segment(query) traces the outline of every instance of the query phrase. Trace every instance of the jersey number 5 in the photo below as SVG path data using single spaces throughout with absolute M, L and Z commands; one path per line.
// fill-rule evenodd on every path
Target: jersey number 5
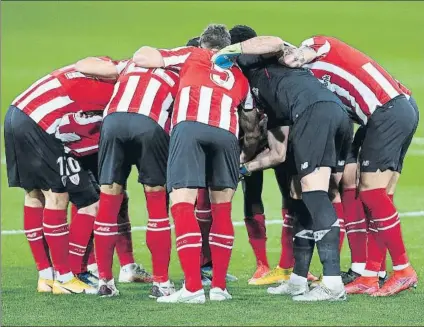
M 219 86 L 224 88 L 227 90 L 231 90 L 233 87 L 235 82 L 235 78 L 233 74 L 230 70 L 226 70 L 214 64 L 213 63 L 212 70 L 210 77 L 213 82 Z

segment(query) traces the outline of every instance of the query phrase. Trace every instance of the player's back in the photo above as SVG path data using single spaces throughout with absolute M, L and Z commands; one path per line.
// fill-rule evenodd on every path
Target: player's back
M 271 58 L 265 59 L 260 56 L 240 56 L 239 61 L 240 65 L 248 78 L 253 91 L 256 96 L 260 106 L 262 105 L 269 116 L 279 120 L 284 121 L 290 124 L 306 109 L 314 103 L 328 101 L 341 103 L 336 96 L 335 96 L 320 83 L 308 70 L 300 68 L 290 68 L 279 64 L 276 58 Z
M 71 65 L 59 69 L 43 77 L 33 84 L 24 92 L 11 103 L 20 109 L 29 116 L 42 128 L 48 133 L 54 133 L 55 130 L 62 116 L 68 113 L 81 110 L 86 111 L 99 111 L 104 109 L 110 98 L 113 92 L 114 85 L 114 81 L 101 81 L 85 75 L 75 70 L 75 66 Z
M 249 96 L 249 84 L 241 69 L 235 66 L 228 70 L 223 69 L 210 62 L 214 52 L 206 49 L 193 48 L 190 57 L 188 58 L 180 72 L 180 82 L 179 93 L 176 101 L 177 105 L 175 109 L 176 111 L 173 117 L 173 126 L 184 120 L 191 120 L 200 122 L 225 129 L 237 135 L 238 133 L 238 124 L 237 107 Z
M 105 110 L 104 115 L 105 116 L 114 112 L 122 112 L 137 113 L 145 115 L 151 118 L 164 128 L 169 117 L 169 112 L 178 90 L 179 82 L 179 76 L 178 72 L 163 68 L 149 69 L 136 66 L 134 62 L 130 59 L 118 78 L 113 95 Z
M 316 36 L 301 43 L 311 47 L 317 52 L 318 56 L 312 63 L 305 65 L 312 70 L 315 76 L 325 82 L 328 88 L 342 98 L 343 102 L 353 108 L 362 119 L 366 123 L 366 116 L 370 116 L 373 113 L 377 106 L 381 106 L 397 96 L 404 94 L 398 82 L 381 66 L 374 60 L 365 54 L 340 40 L 333 37 L 321 36 Z

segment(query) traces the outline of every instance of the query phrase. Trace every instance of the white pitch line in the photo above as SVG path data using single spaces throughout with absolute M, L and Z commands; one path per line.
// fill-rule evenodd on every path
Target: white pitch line
M 417 211 L 413 212 L 408 212 L 400 213 L 399 216 L 402 217 L 419 217 L 424 216 L 424 211 Z M 17 235 L 24 234 L 24 230 L 3 230 L 5 231 L 1 231 L 1 235 Z M 281 218 L 277 220 L 266 220 L 266 225 L 282 225 L 283 222 Z M 131 229 L 133 232 L 136 231 L 146 231 L 147 226 L 136 226 Z M 242 221 L 238 221 L 236 222 L 232 222 L 235 227 L 243 226 L 246 224 Z M 171 225 L 171 228 L 174 228 L 174 225 Z

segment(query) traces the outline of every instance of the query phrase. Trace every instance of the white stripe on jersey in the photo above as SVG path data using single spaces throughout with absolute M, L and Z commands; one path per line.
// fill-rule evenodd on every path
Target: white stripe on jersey
M 210 123 L 209 122 L 209 118 L 211 106 L 212 95 L 213 89 L 211 88 L 202 86 L 200 89 L 199 104 L 198 103 L 197 117 L 197 121 L 206 124 Z
M 230 129 L 231 119 L 231 114 L 232 104 L 233 100 L 228 96 L 224 94 L 222 98 L 220 112 L 220 118 L 219 127 L 228 130 Z
M 78 153 L 82 153 L 88 151 L 96 149 L 98 149 L 99 145 L 93 145 L 95 146 L 91 146 L 83 148 L 72 150 Z
M 188 107 L 190 95 L 190 86 L 183 88 L 180 93 L 180 97 L 178 106 L 178 110 L 176 123 L 186 120 L 186 118 Z
M 21 94 L 14 100 L 13 100 L 12 104 L 17 102 L 30 92 L 32 92 L 34 88 L 35 88 L 40 84 L 46 80 L 52 77 L 50 74 L 38 80 L 29 87 L 26 91 Z
M 32 112 L 29 116 L 37 123 L 41 121 L 45 116 L 58 109 L 66 106 L 73 102 L 68 96 L 64 96 L 62 97 L 57 97 L 46 103 L 40 106 Z
M 170 92 L 162 104 L 160 115 L 158 118 L 158 123 L 163 129 L 169 117 L 169 113 L 168 111 L 170 108 L 172 104 L 173 100 L 172 94 Z
M 120 86 L 120 82 L 117 82 L 114 87 L 113 93 L 110 100 L 109 99 L 109 103 L 107 104 L 103 113 L 103 118 L 107 116 L 109 108 L 111 103 L 114 99 L 114 98 L 116 95 L 118 91 Z
M 362 66 L 362 68 L 377 82 L 390 97 L 391 98 L 393 98 L 399 95 L 399 93 L 390 83 L 384 76 L 384 75 L 375 68 L 372 64 L 373 63 L 368 63 Z
M 303 66 L 311 69 L 315 69 L 327 71 L 336 75 L 344 79 L 352 85 L 358 92 L 360 94 L 372 113 L 375 110 L 376 106 L 381 106 L 381 102 L 377 98 L 375 94 L 361 81 L 356 77 L 350 73 L 343 69 L 335 65 L 326 62 L 319 61 L 312 63 Z
M 151 78 L 146 89 L 141 102 L 140 107 L 138 112 L 147 116 L 149 116 L 152 108 L 152 106 L 158 91 L 162 84 L 162 83 L 155 79 Z
M 174 80 L 169 76 L 165 70 L 158 68 L 159 69 L 154 69 L 153 74 L 159 77 L 164 81 L 170 86 L 173 87 L 175 84 Z
M 116 112 L 127 112 L 127 111 L 134 96 L 135 91 L 138 85 L 140 78 L 139 76 L 130 76 L 125 87 L 125 89 L 119 102 L 116 109 Z M 112 96 L 112 100 L 114 98 L 115 94 Z
M 58 88 L 62 86 L 58 79 L 57 80 L 56 78 L 49 81 L 42 85 L 37 87 L 26 99 L 19 104 L 19 108 L 24 108 L 33 100 L 43 94 L 51 90 Z
M 356 100 L 349 92 L 349 91 L 333 83 L 326 81 L 326 87 L 335 94 L 348 100 L 350 104 L 354 109 L 356 114 L 361 121 L 366 125 L 368 120 L 367 116 L 364 114 Z M 324 82 L 322 81 L 320 80 L 320 82 Z
M 172 56 L 163 58 L 165 66 L 165 67 L 170 66 L 172 66 L 184 63 L 190 55 L 192 53 L 187 53 L 186 55 L 176 56 Z
M 46 132 L 49 134 L 53 134 L 55 133 L 57 128 L 61 122 L 62 121 L 62 117 L 61 117 L 57 119 L 46 129 Z M 65 117 L 69 119 L 66 115 Z

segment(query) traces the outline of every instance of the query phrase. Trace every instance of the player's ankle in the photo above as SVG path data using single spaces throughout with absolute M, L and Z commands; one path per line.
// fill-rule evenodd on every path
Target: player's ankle
M 39 278 L 53 280 L 54 278 L 54 272 L 52 267 L 48 267 L 48 268 L 43 269 L 39 271 Z

